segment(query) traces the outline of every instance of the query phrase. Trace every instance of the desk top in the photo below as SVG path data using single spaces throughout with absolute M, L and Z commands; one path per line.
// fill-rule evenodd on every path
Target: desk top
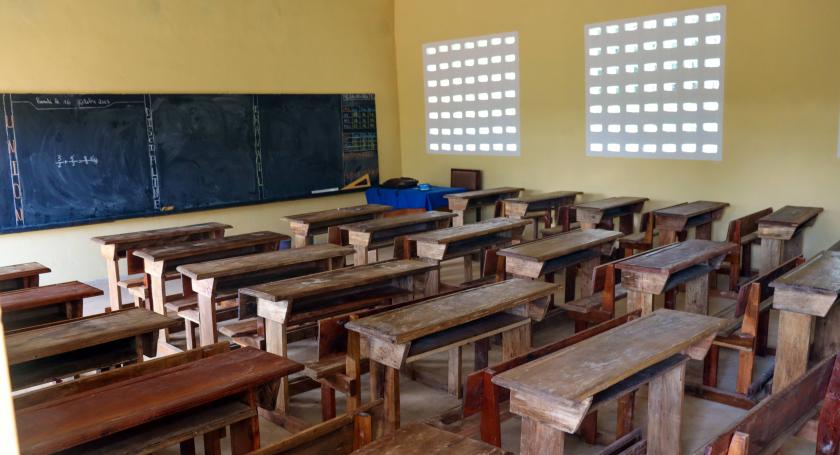
M 646 202 L 649 198 L 639 197 L 612 197 L 604 199 L 580 203 L 575 206 L 576 208 L 588 210 L 606 211 L 607 210 Z
M 52 452 L 71 447 L 153 421 L 234 395 L 302 370 L 304 366 L 286 358 L 255 349 L 247 347 L 213 356 L 144 376 L 137 377 L 20 410 L 16 414 L 21 451 L 43 453 Z
M 583 193 L 579 191 L 557 191 L 538 194 L 532 194 L 513 198 L 505 199 L 505 203 L 531 203 L 556 200 L 576 197 L 578 195 Z
M 517 187 L 500 187 L 488 189 L 478 190 L 449 194 L 443 196 L 448 199 L 477 199 L 486 197 L 497 196 L 514 193 L 517 194 L 524 189 L 523 188 Z
M 667 359 L 715 333 L 726 323 L 723 319 L 679 311 L 660 309 L 648 315 L 622 325 L 545 357 L 533 361 L 496 376 L 492 382 L 513 391 L 548 399 L 560 398 L 574 402 L 580 402 L 646 368 Z
M 30 262 L 28 263 L 19 264 L 0 267 L 0 281 L 6 280 L 10 280 L 24 277 L 28 277 L 38 275 L 45 273 L 51 272 L 51 269 L 37 262 Z
M 145 260 L 154 261 L 173 260 L 217 252 L 233 250 L 246 247 L 260 245 L 272 242 L 277 242 L 290 239 L 287 235 L 266 231 L 255 232 L 214 239 L 209 239 L 177 243 L 173 244 L 142 249 L 135 251 L 134 255 Z
M 598 229 L 585 229 L 572 231 L 521 244 L 500 250 L 498 254 L 503 256 L 538 262 L 542 262 L 599 246 L 613 241 L 623 236 L 621 232 Z
M 708 201 L 697 201 L 689 203 L 682 204 L 654 211 L 657 216 L 673 217 L 688 218 L 702 215 L 722 209 L 729 206 L 729 203 Z
M 95 287 L 76 281 L 21 289 L 0 293 L 0 306 L 3 312 L 17 311 L 73 301 L 91 297 L 103 295 L 103 291 Z
M 536 280 L 512 279 L 447 295 L 390 311 L 348 322 L 345 328 L 368 336 L 381 339 L 391 343 L 402 344 L 453 327 L 516 307 L 549 295 L 557 289 L 557 285 Z
M 375 283 L 419 274 L 434 270 L 437 266 L 427 262 L 416 260 L 395 260 L 372 264 L 350 267 L 262 284 L 240 289 L 240 293 L 261 299 L 275 302 L 338 292 Z
M 232 228 L 230 225 L 214 222 L 199 224 L 134 232 L 94 237 L 91 240 L 97 243 L 105 245 L 113 244 L 132 243 L 182 237 Z
M 177 320 L 163 316 L 149 310 L 138 308 L 129 309 L 69 320 L 17 332 L 6 335 L 6 344 L 10 365 L 47 357 L 134 336 L 145 334 L 177 324 Z
M 240 275 L 272 269 L 276 269 L 333 258 L 343 257 L 354 253 L 354 248 L 347 246 L 342 246 L 328 243 L 322 244 L 235 257 L 177 266 L 178 272 L 194 280 L 225 277 Z
M 693 239 L 669 245 L 646 252 L 616 263 L 616 268 L 640 273 L 649 273 L 669 275 L 720 256 L 727 254 L 738 246 L 732 243 Z
M 349 218 L 350 219 L 361 216 L 371 216 L 386 212 L 392 209 L 390 205 L 372 204 L 361 205 L 306 213 L 287 216 L 283 218 L 290 222 L 305 224 L 332 223 L 338 224 Z
M 824 317 L 840 295 L 840 252 L 826 251 L 820 253 L 806 263 L 792 270 L 770 284 L 775 289 L 773 308 L 790 311 Z
M 382 437 L 352 453 L 356 455 L 440 455 L 447 454 L 470 455 L 504 455 L 506 451 L 485 443 L 444 430 L 439 429 L 424 423 L 414 423 Z
M 785 206 L 780 209 L 775 211 L 769 215 L 759 219 L 759 225 L 767 225 L 788 226 L 797 227 L 809 221 L 824 210 L 820 207 Z
M 376 219 L 349 224 L 341 225 L 340 229 L 347 230 L 353 232 L 361 232 L 370 233 L 417 224 L 433 222 L 451 219 L 457 216 L 452 212 L 427 211 L 426 212 L 414 213 L 403 215 Z
M 409 236 L 409 240 L 426 243 L 444 244 L 481 237 L 482 236 L 513 230 L 519 228 L 523 228 L 531 222 L 527 220 L 519 220 L 501 217 L 499 218 L 494 218 L 466 225 L 453 227 L 420 233 Z

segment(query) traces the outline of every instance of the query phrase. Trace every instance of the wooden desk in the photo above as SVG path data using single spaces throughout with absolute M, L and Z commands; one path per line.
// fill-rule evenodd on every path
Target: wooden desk
M 552 226 L 559 224 L 561 219 L 560 210 L 563 207 L 573 206 L 577 195 L 584 193 L 577 191 L 556 191 L 547 193 L 530 195 L 507 199 L 503 200 L 503 215 L 510 218 L 519 219 L 531 218 L 535 212 L 544 212 L 549 218 Z M 534 239 L 539 238 L 539 222 L 534 225 Z M 566 231 L 570 226 L 563 226 Z
M 283 219 L 289 222 L 293 237 L 293 247 L 297 248 L 312 244 L 314 235 L 325 234 L 329 228 L 351 223 L 370 220 L 381 217 L 383 213 L 392 210 L 392 206 L 377 204 L 366 204 L 364 205 L 354 206 L 287 216 Z
M 191 281 L 191 288 L 198 296 L 198 305 L 200 336 L 200 345 L 210 345 L 218 340 L 215 304 L 229 296 L 236 297 L 240 287 L 269 282 L 339 268 L 344 265 L 345 256 L 353 252 L 352 247 L 344 247 L 328 243 L 324 244 L 223 259 L 177 266 L 178 272 Z
M 354 258 L 354 265 L 364 265 L 376 261 L 376 250 L 381 247 L 392 246 L 396 238 L 401 236 L 440 229 L 448 227 L 451 220 L 456 217 L 453 213 L 434 211 L 423 212 L 384 218 L 350 224 L 341 225 L 340 229 L 348 232 L 348 238 L 355 251 Z M 369 257 L 369 253 L 374 256 L 372 262 Z
M 156 339 L 159 330 L 174 325 L 177 321 L 140 308 L 134 308 L 60 322 L 12 332 L 6 335 L 6 345 L 13 389 L 19 389 L 100 368 L 107 368 L 126 362 L 141 362 L 144 356 L 155 357 L 157 344 Z
M 503 455 L 508 453 L 500 449 L 476 440 L 434 427 L 424 423 L 414 423 L 391 434 L 386 435 L 352 453 L 356 455 L 442 455 L 447 454 L 470 455 Z
M 616 240 L 622 236 L 621 232 L 598 229 L 588 229 L 568 232 L 529 242 L 501 250 L 498 254 L 505 257 L 506 272 L 512 276 L 534 279 L 545 276 L 547 281 L 553 281 L 555 272 L 578 269 L 577 273 L 567 273 L 565 285 L 565 301 L 574 300 L 578 274 L 582 284 L 582 298 L 590 294 L 593 269 L 600 264 L 602 254 L 611 255 Z
M 641 212 L 644 204 L 649 198 L 635 197 L 613 197 L 605 199 L 581 203 L 575 206 L 577 217 L 582 229 L 593 229 L 600 225 L 607 229 L 614 229 L 614 218 L 619 218 L 619 231 L 626 235 L 633 233 L 634 227 L 634 214 Z
M 739 246 L 732 243 L 693 239 L 655 249 L 616 263 L 616 267 L 621 271 L 622 284 L 628 291 L 627 303 L 628 311 L 641 309 L 643 315 L 651 313 L 653 309 L 653 298 L 684 283 L 686 288 L 685 310 L 693 313 L 708 314 L 708 300 L 709 274 L 717 269 L 725 256 Z
M 83 310 L 83 299 L 103 295 L 103 291 L 99 289 L 77 281 L 68 282 L 38 287 L 25 288 L 0 294 L 0 309 L 4 330 L 8 331 L 53 322 L 81 317 Z
M 283 356 L 287 354 L 286 330 L 288 324 L 298 324 L 349 313 L 391 301 L 411 300 L 414 296 L 416 281 L 424 281 L 428 272 L 437 268 L 433 265 L 419 260 L 395 260 L 360 266 L 350 267 L 247 287 L 240 289 L 240 319 L 259 315 L 264 321 L 267 351 Z M 284 380 L 277 401 L 278 411 L 284 412 L 288 403 L 288 382 Z
M 417 257 L 437 265 L 442 261 L 459 257 L 464 257 L 464 282 L 472 280 L 472 254 L 480 254 L 488 247 L 502 247 L 521 241 L 523 231 L 528 222 L 524 220 L 505 218 L 493 218 L 472 224 L 448 228 L 409 236 L 409 241 L 416 243 Z M 440 275 L 438 269 L 429 273 L 429 281 L 426 285 L 428 294 L 433 295 L 439 293 Z
M 241 400 L 251 409 L 251 417 L 238 424 L 231 425 L 230 430 L 234 455 L 259 448 L 258 418 L 256 414 L 256 396 L 263 387 L 304 367 L 293 361 L 251 348 L 244 348 L 208 357 L 151 374 L 122 381 L 23 409 L 17 410 L 17 428 L 22 453 L 48 453 L 73 448 L 84 453 L 89 446 L 117 434 L 124 438 L 145 424 L 153 424 L 174 416 L 187 415 L 192 412 Z
M 822 252 L 806 263 L 782 276 L 771 284 L 774 289 L 773 309 L 780 310 L 779 331 L 773 385 L 774 392 L 788 385 L 805 372 L 808 364 L 811 334 L 814 330 L 814 348 L 811 356 L 815 361 L 834 354 L 840 349 L 840 333 L 837 328 L 840 323 L 840 310 L 836 304 L 837 299 L 840 294 L 840 252 Z M 816 317 L 816 322 L 812 330 L 812 320 Z
M 144 261 L 144 271 L 149 278 L 151 291 L 153 308 L 157 313 L 165 315 L 166 292 L 165 283 L 165 273 L 176 270 L 178 265 L 186 264 L 222 258 L 277 250 L 280 241 L 290 238 L 285 235 L 268 231 L 261 231 L 251 233 L 225 237 L 172 244 L 133 251 L 134 255 Z M 184 294 L 192 293 L 188 286 L 184 286 Z
M 470 209 L 476 209 L 477 216 L 476 221 L 480 221 L 482 208 L 488 206 L 494 206 L 498 202 L 510 198 L 516 198 L 524 188 L 512 187 L 500 187 L 483 190 L 479 190 L 450 194 L 444 196 L 448 201 L 449 209 L 458 216 L 452 220 L 453 226 L 460 226 L 465 224 L 464 219 L 465 212 Z
M 233 227 L 226 224 L 210 222 L 199 224 L 135 232 L 94 237 L 91 240 L 100 245 L 100 252 L 106 262 L 109 296 L 112 310 L 120 310 L 122 305 L 121 293 L 118 283 L 121 279 L 119 264 L 119 258 L 125 258 L 127 262 L 127 274 L 143 273 L 142 261 L 132 255 L 132 251 L 136 249 L 194 240 L 223 237 L 225 230 Z
M 649 382 L 647 434 L 647 453 L 653 455 L 672 455 L 680 453 L 680 433 L 686 358 L 703 359 L 715 334 L 725 324 L 722 320 L 706 316 L 668 310 L 660 310 L 583 341 L 563 350 L 495 376 L 493 383 L 511 390 L 510 411 L 522 417 L 521 455 L 542 455 L 563 454 L 565 433 L 575 433 L 588 413 L 644 383 Z
M 819 207 L 808 207 L 786 206 L 758 220 L 758 235 L 761 239 L 761 250 L 759 268 L 759 273 L 763 275 L 783 262 L 802 254 L 803 246 L 803 232 L 805 228 L 814 224 L 818 215 L 824 210 Z
M 666 245 L 677 241 L 677 234 L 695 227 L 695 239 L 711 240 L 712 234 L 712 223 L 720 219 L 724 210 L 730 204 L 722 202 L 702 201 L 696 201 L 690 203 L 673 206 L 655 211 L 655 224 L 659 232 L 660 245 Z
M 47 273 L 52 270 L 36 262 L 35 262 L 0 267 L 0 292 L 8 291 L 39 286 L 39 274 Z
M 442 351 L 450 351 L 450 383 L 460 388 L 460 349 L 462 345 L 502 333 L 503 356 L 505 360 L 522 354 L 530 348 L 530 318 L 538 320 L 543 318 L 547 309 L 549 296 L 557 289 L 555 285 L 529 280 L 513 279 L 463 291 L 348 322 L 345 329 L 366 336 L 370 350 L 370 359 L 386 367 L 385 401 L 386 419 L 391 429 L 399 428 L 399 370 L 403 365 Z M 351 353 L 359 351 L 348 345 L 348 362 L 359 362 Z

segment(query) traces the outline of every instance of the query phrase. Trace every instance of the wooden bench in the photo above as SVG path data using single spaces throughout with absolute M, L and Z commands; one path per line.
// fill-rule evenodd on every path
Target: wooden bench
M 575 331 L 579 332 L 594 324 L 598 324 L 609 320 L 615 317 L 615 305 L 617 301 L 626 298 L 627 292 L 620 283 L 620 274 L 615 267 L 617 261 L 599 265 L 592 270 L 592 277 L 588 284 L 589 288 L 582 291 L 583 297 L 563 303 L 555 303 L 555 307 L 566 311 L 566 316 L 575 321 Z
M 68 282 L 38 287 L 33 287 L 0 293 L 0 308 L 4 330 L 8 331 L 62 320 L 78 318 L 82 316 L 84 299 L 103 295 L 103 291 L 99 289 L 77 281 Z
M 760 242 L 758 235 L 758 220 L 772 213 L 772 208 L 768 208 L 730 221 L 727 234 L 727 241 L 740 246 L 727 256 L 718 270 L 729 275 L 728 291 L 737 292 L 742 279 L 750 280 L 758 274 L 752 267 L 752 249 L 753 245 Z
M 354 265 L 362 265 L 377 261 L 377 249 L 392 246 L 398 237 L 441 229 L 448 227 L 455 215 L 447 212 L 430 211 L 390 217 L 342 225 L 338 228 L 347 232 L 349 244 L 355 249 L 354 260 Z
M 481 221 L 481 212 L 483 208 L 489 206 L 496 207 L 497 203 L 506 199 L 518 197 L 523 188 L 513 187 L 497 187 L 499 188 L 484 189 L 452 194 L 448 194 L 444 196 L 448 201 L 449 210 L 457 215 L 452 221 L 452 226 L 460 226 L 465 224 L 465 214 L 467 210 L 476 209 L 476 221 Z
M 819 254 L 810 260 L 771 283 L 774 290 L 773 308 L 780 311 L 779 320 L 779 328 L 774 375 L 774 389 L 781 389 L 803 374 L 807 368 L 809 358 L 820 360 L 837 352 L 840 345 L 840 332 L 836 329 L 840 324 L 840 305 L 835 305 L 840 294 L 840 253 L 827 251 Z M 813 350 L 810 347 L 813 333 Z
M 233 227 L 226 224 L 210 222 L 200 224 L 134 232 L 95 237 L 90 240 L 100 245 L 100 253 L 106 262 L 109 296 L 112 310 L 119 310 L 122 306 L 122 297 L 118 283 L 121 279 L 119 260 L 125 257 L 127 264 L 127 274 L 143 273 L 143 264 L 141 260 L 132 255 L 132 251 L 137 249 L 187 241 L 223 237 L 225 230 Z
M 178 266 L 176 270 L 189 280 L 190 289 L 197 294 L 197 305 L 181 309 L 181 315 L 189 322 L 188 333 L 188 348 L 190 348 L 190 336 L 194 326 L 199 325 L 201 345 L 208 345 L 217 342 L 218 305 L 224 302 L 238 297 L 238 289 L 242 287 L 315 273 L 343 267 L 345 258 L 354 249 L 331 244 L 317 245 L 221 259 Z M 240 320 L 235 337 L 246 329 Z M 252 332 L 257 332 L 257 319 L 251 319 Z
M 644 204 L 649 198 L 637 197 L 611 197 L 611 198 L 581 203 L 575 206 L 577 219 L 580 223 L 582 229 L 593 229 L 597 227 L 610 230 L 614 229 L 614 219 L 619 218 L 619 231 L 626 235 L 634 232 L 634 214 L 641 212 Z
M 503 216 L 515 219 L 533 219 L 534 233 L 533 239 L 539 238 L 539 219 L 544 219 L 546 229 L 556 225 L 562 226 L 561 210 L 574 204 L 576 197 L 584 193 L 577 191 L 557 191 L 547 193 L 527 195 L 503 200 Z
M 816 221 L 817 216 L 824 210 L 820 207 L 810 207 L 786 206 L 758 220 L 758 235 L 761 240 L 761 251 L 759 269 L 760 273 L 764 273 L 784 261 L 802 255 L 803 249 L 803 233 L 806 228 L 812 226 Z
M 660 246 L 676 242 L 678 234 L 685 232 L 691 228 L 695 228 L 695 239 L 711 240 L 712 228 L 712 223 L 721 218 L 724 210 L 730 204 L 722 202 L 702 201 L 696 201 L 689 203 L 681 204 L 663 209 L 655 210 L 656 225 L 659 231 Z
M 704 364 L 703 384 L 698 394 L 704 398 L 747 409 L 753 407 L 757 402 L 757 395 L 770 377 L 762 377 L 753 383 L 753 368 L 756 355 L 768 355 L 767 341 L 769 334 L 770 310 L 772 305 L 773 289 L 769 284 L 804 262 L 803 258 L 794 258 L 767 273 L 747 282 L 741 287 L 733 304 L 725 306 L 721 311 L 716 312 L 714 316 L 727 320 L 727 325 L 717 334 Z M 725 391 L 717 387 L 719 353 L 720 347 L 737 351 L 739 356 L 735 392 Z
M 439 352 L 449 352 L 449 378 L 450 390 L 461 390 L 461 346 L 502 334 L 502 357 L 507 359 L 520 355 L 530 348 L 530 319 L 541 320 L 545 315 L 549 297 L 557 287 L 550 284 L 529 280 L 513 279 L 439 297 L 384 313 L 357 319 L 346 324 L 346 330 L 354 332 L 348 341 L 346 372 L 357 381 L 356 389 L 347 400 L 357 401 L 360 396 L 359 365 L 361 360 L 359 335 L 367 338 L 371 360 L 385 367 L 385 403 L 387 424 L 390 429 L 400 428 L 399 370 L 404 365 Z
M 654 239 L 657 234 L 654 212 L 650 211 L 642 214 L 640 219 L 639 232 L 626 235 L 619 240 L 619 248 L 622 250 L 625 257 L 631 256 L 637 252 L 646 251 L 653 249 Z
M 143 362 L 143 356 L 154 357 L 156 353 L 157 330 L 173 325 L 176 321 L 147 310 L 134 308 L 48 324 L 6 333 L 6 346 L 12 386 L 15 390 L 102 368 L 107 368 L 127 362 Z
M 205 435 L 205 445 L 210 450 L 219 450 L 219 426 L 230 425 L 231 453 L 240 454 L 258 449 L 259 441 L 257 407 L 260 395 L 265 387 L 283 377 L 301 370 L 303 365 L 250 347 L 204 357 L 175 366 L 169 366 L 166 358 L 160 360 L 167 366 L 152 373 L 126 376 L 126 368 L 113 371 L 120 380 L 103 384 L 103 377 L 98 377 L 99 387 L 79 391 L 70 389 L 67 395 L 17 409 L 17 428 L 22 453 L 49 453 L 70 449 L 86 453 L 114 453 L 114 446 L 131 453 L 145 453 L 163 446 L 192 440 L 196 433 Z M 143 373 L 143 368 L 132 370 L 132 374 Z M 138 446 L 125 448 L 130 444 Z
M 32 287 L 37 287 L 39 284 L 39 278 L 41 274 L 50 272 L 52 270 L 36 262 L 35 262 L 26 263 L 0 267 L 0 292 L 8 291 Z
M 283 218 L 289 222 L 293 237 L 293 247 L 297 248 L 312 244 L 314 235 L 326 234 L 330 228 L 336 227 L 341 225 L 370 220 L 381 217 L 384 213 L 393 209 L 391 206 L 378 204 L 366 204 L 287 216 Z
M 735 423 L 710 440 L 693 453 L 697 455 L 741 455 L 767 453 L 789 453 L 782 450 L 789 439 L 798 435 L 812 442 L 818 454 L 836 453 L 837 448 L 840 444 L 840 428 L 837 421 L 837 416 L 840 411 L 840 361 L 835 353 L 821 361 L 806 373 L 785 387 L 777 390 L 769 397 L 753 408 Z
M 510 411 L 522 417 L 522 433 L 520 451 L 522 455 L 551 455 L 564 453 L 565 434 L 577 433 L 589 413 L 604 403 L 625 395 L 645 383 L 649 383 L 648 413 L 646 446 L 648 455 L 667 455 L 679 453 L 685 366 L 688 358 L 703 359 L 715 333 L 722 327 L 724 321 L 707 316 L 663 309 L 624 324 L 555 353 L 494 376 L 491 382 L 510 390 Z

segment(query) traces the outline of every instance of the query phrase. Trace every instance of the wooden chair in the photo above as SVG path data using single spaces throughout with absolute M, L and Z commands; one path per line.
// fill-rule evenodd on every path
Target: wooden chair
M 742 408 L 749 409 L 757 403 L 756 396 L 762 387 L 771 378 L 765 377 L 753 382 L 753 366 L 756 355 L 768 355 L 767 343 L 770 313 L 772 305 L 773 288 L 769 285 L 776 279 L 805 262 L 802 257 L 789 260 L 766 274 L 758 277 L 741 286 L 735 303 L 712 315 L 729 320 L 729 324 L 718 333 L 704 361 L 703 385 L 700 394 L 705 398 Z M 720 348 L 733 349 L 739 352 L 739 362 L 735 393 L 722 390 L 717 387 L 719 355 Z
M 450 186 L 456 188 L 463 188 L 467 191 L 473 191 L 482 189 L 482 172 L 479 170 L 464 169 L 452 168 L 450 172 Z
M 720 266 L 719 271 L 729 275 L 728 291 L 737 292 L 742 278 L 749 280 L 758 274 L 752 267 L 752 246 L 761 242 L 758 236 L 758 220 L 772 213 L 772 208 L 765 209 L 730 221 L 727 234 L 727 241 L 740 245 L 740 248 L 728 256 Z

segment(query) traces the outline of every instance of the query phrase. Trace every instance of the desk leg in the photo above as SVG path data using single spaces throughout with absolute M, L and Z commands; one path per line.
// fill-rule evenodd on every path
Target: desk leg
M 676 455 L 681 453 L 680 448 L 681 420 L 682 416 L 686 362 L 682 362 L 678 365 L 651 380 L 649 386 L 647 436 L 647 455 Z
M 465 214 L 463 210 L 453 210 L 453 211 L 456 215 L 452 220 L 452 226 L 454 227 L 463 226 L 464 224 L 464 216 Z
M 392 432 L 400 428 L 400 401 L 399 370 L 394 368 L 382 365 L 386 368 L 385 389 L 385 396 L 384 400 L 386 420 L 386 432 Z
M 677 241 L 677 231 L 665 230 L 660 228 L 659 237 L 660 246 L 664 246 L 673 243 Z
M 448 374 L 448 391 L 450 395 L 460 399 L 462 395 L 461 393 L 462 389 L 461 387 L 462 377 L 462 350 L 460 346 L 449 349 Z
M 782 253 L 784 246 L 784 241 L 777 239 L 761 238 L 761 251 L 759 257 L 759 273 L 762 275 L 766 273 L 781 264 Z
M 222 455 L 221 444 L 222 430 L 220 429 L 208 432 L 203 435 L 204 447 L 204 455 Z
M 698 314 L 708 315 L 708 309 L 709 303 L 708 299 L 709 279 L 709 275 L 705 274 L 686 282 L 685 307 L 685 311 Z
M 293 247 L 296 248 L 304 247 L 312 244 L 312 237 L 304 234 L 294 234 L 293 241 Z
M 287 357 L 287 347 L 286 328 L 284 323 L 267 319 L 265 319 L 266 343 L 266 351 L 283 357 Z M 281 414 L 286 414 L 289 403 L 289 386 L 288 377 L 283 377 L 281 381 L 277 396 L 277 400 L 275 406 L 275 411 Z
M 804 229 L 802 229 L 797 232 L 794 235 L 790 240 L 785 241 L 782 250 L 782 262 L 789 260 L 793 258 L 802 254 L 803 246 L 803 235 Z
M 259 418 L 256 414 L 255 416 L 248 418 L 230 425 L 230 436 L 231 454 L 234 455 L 246 454 L 259 449 L 260 443 Z M 252 409 L 256 409 L 257 404 L 256 395 L 254 389 L 247 392 L 245 400 Z
M 581 297 L 587 297 L 593 295 L 593 271 L 600 263 L 600 257 L 595 257 L 579 264 L 578 272 L 581 291 Z
M 773 392 L 776 393 L 804 374 L 807 368 L 812 316 L 788 311 L 780 310 L 778 344 L 776 354 L 776 362 L 774 371 Z
M 67 319 L 72 319 L 79 318 L 83 316 L 83 300 L 79 299 L 69 302 L 67 302 L 65 310 Z
M 840 327 L 840 308 L 836 305 L 831 308 L 826 316 L 821 318 L 816 318 L 814 340 L 814 345 L 813 352 L 811 357 L 815 360 L 821 360 L 840 351 L 840 330 L 837 329 Z
M 217 316 L 215 310 L 215 306 L 211 298 L 200 293 L 197 298 L 198 299 L 200 344 L 202 346 L 208 346 L 217 342 Z
M 582 230 L 590 229 L 594 229 L 597 227 L 597 223 L 587 222 L 585 222 L 581 221 L 580 224 Z
M 626 214 L 619 217 L 619 231 L 626 235 L 632 234 L 634 231 L 634 213 L 629 213 L 631 214 Z
M 639 291 L 633 290 L 628 290 L 627 301 L 627 312 L 629 313 L 641 309 L 643 316 L 653 312 L 653 295 Z
M 531 343 L 531 326 L 530 323 L 502 333 L 502 361 L 506 361 L 524 354 L 530 349 Z
M 361 342 L 359 332 L 348 331 L 347 351 L 345 361 L 345 374 L 354 381 L 348 391 L 346 399 L 346 407 L 348 413 L 357 410 L 361 404 Z M 377 386 L 374 382 L 374 377 L 377 376 L 373 366 L 375 362 L 370 360 L 371 389 L 372 399 L 376 399 L 376 390 Z
M 565 433 L 541 423 L 529 417 L 522 416 L 521 428 L 520 455 L 563 455 L 565 452 L 564 447 L 565 437 Z
M 108 283 L 109 298 L 111 309 L 114 311 L 120 310 L 122 304 L 121 291 L 117 283 L 120 279 L 119 264 L 119 258 L 113 246 L 109 245 L 101 246 L 101 255 L 105 258 Z
M 165 281 L 163 277 L 164 273 L 162 269 L 152 274 L 147 274 L 147 278 L 149 278 L 151 290 L 152 307 L 156 313 L 166 316 L 165 304 L 166 300 Z M 169 341 L 169 329 L 161 329 L 159 342 L 166 343 Z
M 360 246 L 354 245 L 353 247 L 355 251 L 354 254 L 354 266 L 356 266 L 368 264 L 368 250 L 366 246 Z
M 473 258 L 471 254 L 463 256 L 464 276 L 464 282 L 471 281 L 473 276 Z
M 711 240 L 712 234 L 712 223 L 711 222 L 696 226 L 695 231 L 695 239 L 706 240 Z

